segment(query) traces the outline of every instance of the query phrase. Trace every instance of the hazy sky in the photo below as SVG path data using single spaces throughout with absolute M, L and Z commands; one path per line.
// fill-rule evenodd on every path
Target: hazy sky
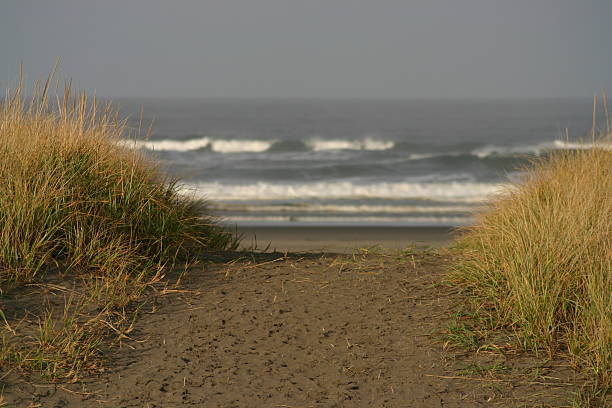
M 102 96 L 280 97 L 496 97 L 587 96 L 598 90 L 612 90 L 612 0 L 198 0 L 1 0 L 0 5 L 0 88 L 16 80 L 20 61 L 24 63 L 28 81 L 48 72 L 57 58 L 61 58 L 61 77 L 72 77 L 80 89 L 95 90 Z

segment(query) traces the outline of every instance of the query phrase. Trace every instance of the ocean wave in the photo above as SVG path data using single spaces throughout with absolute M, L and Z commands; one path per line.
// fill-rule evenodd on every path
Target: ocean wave
M 122 140 L 118 142 L 122 146 L 130 148 L 140 148 L 157 151 L 173 151 L 182 152 L 193 151 L 208 148 L 215 152 L 222 153 L 235 153 L 252 152 L 257 153 L 267 151 L 274 143 L 274 141 L 259 140 L 217 139 L 206 137 L 187 140 L 171 140 L 167 139 L 161 140 Z
M 442 153 L 417 153 L 409 154 L 408 157 L 409 160 L 425 160 L 435 158 L 450 157 L 469 156 L 473 156 L 470 154 L 466 154 L 458 152 L 444 152 Z
M 306 145 L 316 152 L 318 151 L 337 150 L 356 150 L 379 151 L 387 150 L 391 149 L 395 146 L 395 142 L 391 141 L 380 140 L 369 138 L 358 140 L 350 140 L 336 139 L 328 140 L 315 138 L 307 141 Z
M 401 199 L 416 199 L 473 203 L 486 201 L 490 197 L 503 191 L 509 185 L 500 183 L 460 182 L 427 183 L 401 182 L 354 183 L 347 181 L 331 181 L 329 182 L 294 183 L 274 183 L 260 182 L 248 184 L 224 184 L 217 182 L 205 182 L 183 186 L 183 191 L 204 198 L 219 201 L 238 201 L 298 199 L 358 199 L 362 198 Z
M 170 139 L 154 140 L 119 140 L 118 144 L 125 147 L 158 151 L 169 151 L 184 152 L 208 149 L 218 153 L 247 153 L 312 151 L 316 152 L 340 150 L 373 151 L 384 151 L 393 150 L 406 151 L 408 160 L 422 160 L 446 156 L 451 157 L 470 155 L 480 159 L 485 159 L 491 157 L 511 157 L 529 154 L 538 155 L 554 150 L 569 150 L 590 149 L 596 147 L 612 151 L 612 143 L 598 142 L 593 143 L 558 140 L 533 144 L 527 144 L 510 146 L 496 145 L 486 145 L 468 150 L 458 149 L 451 146 L 449 150 L 410 153 L 404 143 L 397 143 L 393 141 L 368 138 L 352 140 L 348 139 L 332 139 L 328 140 L 317 138 L 305 140 L 266 140 L 232 139 L 219 139 L 207 137 L 185 140 L 174 140 Z
M 470 154 L 478 158 L 482 159 L 494 156 L 512 156 L 530 154 L 538 155 L 543 153 L 544 151 L 551 150 L 551 147 L 549 143 L 542 143 L 535 145 L 503 146 L 490 145 L 475 149 L 470 152 Z
M 612 142 L 599 141 L 595 142 L 575 142 L 559 140 L 555 140 L 553 143 L 555 148 L 559 149 L 578 150 L 590 149 L 595 148 L 612 151 Z
M 528 144 L 511 146 L 493 145 L 487 145 L 473 149 L 468 152 L 455 150 L 456 151 L 444 151 L 433 153 L 412 153 L 407 156 L 411 160 L 423 160 L 435 158 L 471 156 L 479 159 L 496 158 L 514 158 L 527 155 L 541 155 L 547 152 L 558 150 L 582 150 L 595 148 L 599 148 L 607 150 L 612 150 L 612 143 L 597 142 L 593 143 L 573 142 L 559 140 L 555 140 L 550 142 L 545 142 L 534 144 Z
M 313 226 L 320 225 L 324 226 L 337 225 L 349 225 L 353 226 L 362 225 L 376 225 L 387 224 L 395 226 L 420 226 L 453 227 L 471 224 L 474 221 L 472 217 L 464 216 L 410 216 L 388 217 L 382 216 L 378 217 L 348 216 L 295 216 L 277 215 L 275 216 L 238 216 L 224 217 L 223 221 L 227 224 L 256 225 L 309 225 Z
M 487 158 L 493 156 L 513 156 L 529 154 L 540 155 L 546 152 L 556 150 L 582 150 L 595 148 L 599 148 L 607 150 L 612 150 L 612 143 L 600 142 L 589 143 L 587 142 L 576 142 L 561 140 L 556 140 L 549 142 L 545 142 L 534 144 L 530 144 L 511 146 L 506 146 L 488 145 L 472 150 L 470 153 L 479 158 Z
M 268 151 L 297 151 L 308 150 L 316 152 L 334 150 L 356 150 L 379 151 L 392 149 L 395 145 L 393 141 L 377 140 L 369 138 L 358 140 L 344 140 L 340 139 L 328 140 L 314 138 L 306 141 L 295 141 L 285 140 L 281 141 L 273 140 L 218 139 L 205 137 L 186 140 L 174 140 L 170 139 L 154 140 L 120 140 L 118 144 L 125 147 L 158 151 L 173 151 L 182 152 L 193 151 L 208 148 L 215 152 L 222 153 L 258 153 Z
M 228 203 L 217 203 L 211 208 L 216 211 L 221 211 L 271 213 L 283 214 L 284 213 L 324 213 L 331 214 L 335 213 L 382 214 L 403 214 L 426 213 L 434 214 L 463 213 L 471 213 L 476 207 L 469 205 L 433 205 L 429 206 L 401 205 L 376 205 L 354 204 L 316 204 L 306 203 L 298 205 L 260 205 Z

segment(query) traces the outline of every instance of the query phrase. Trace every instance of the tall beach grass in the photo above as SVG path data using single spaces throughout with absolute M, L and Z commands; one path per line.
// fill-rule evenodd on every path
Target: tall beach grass
M 235 244 L 235 238 L 218 226 L 202 204 L 179 194 L 177 182 L 162 174 L 155 164 L 138 152 L 121 147 L 115 141 L 126 137 L 126 124 L 108 104 L 101 106 L 84 94 L 72 94 L 69 83 L 59 95 L 50 96 L 51 79 L 36 85 L 31 98 L 25 98 L 22 84 L 8 94 L 0 107 L 0 297 L 23 284 L 35 282 L 54 269 L 69 277 L 78 277 L 85 287 L 78 298 L 68 299 L 62 313 L 50 311 L 38 317 L 37 330 L 28 329 L 20 336 L 18 328 L 24 322 L 12 323 L 0 298 L 0 316 L 5 324 L 0 352 L 0 363 L 48 371 L 52 375 L 80 370 L 109 330 L 118 332 L 119 320 L 126 320 L 125 307 L 139 296 L 148 284 L 163 274 L 164 267 L 192 249 L 225 249 Z
M 601 390 L 612 386 L 612 157 L 609 120 L 606 129 L 589 143 L 594 148 L 579 150 L 555 152 L 538 160 L 524 173 L 523 180 L 499 197 L 478 217 L 475 225 L 467 229 L 457 244 L 460 260 L 453 273 L 453 278 L 469 288 L 481 304 L 487 305 L 497 323 L 516 330 L 525 347 L 554 354 L 560 352 L 568 356 L 574 364 L 592 374 Z

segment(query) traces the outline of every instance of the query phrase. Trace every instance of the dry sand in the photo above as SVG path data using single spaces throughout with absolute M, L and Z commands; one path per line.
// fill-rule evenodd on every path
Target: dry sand
M 444 332 L 452 320 L 450 315 L 464 300 L 442 282 L 449 265 L 448 256 L 443 253 L 383 251 L 374 249 L 347 255 L 326 254 L 228 253 L 204 256 L 205 265 L 193 268 L 182 278 L 181 292 L 157 297 L 145 307 L 130 337 L 110 357 L 104 372 L 87 376 L 78 384 L 50 384 L 34 378 L 13 373 L 3 380 L 5 401 L 19 407 L 296 407 L 448 407 L 562 405 L 572 389 L 573 372 L 563 364 L 500 351 L 484 350 L 478 353 L 444 349 Z M 399 244 L 406 231 L 369 230 L 358 244 L 347 238 L 303 234 L 301 250 L 312 250 L 328 240 L 344 247 L 364 246 L 371 238 L 380 241 L 383 235 Z M 285 249 L 294 248 L 295 231 L 266 231 L 267 235 L 257 232 Z M 524 376 L 537 369 L 537 376 Z M 322 238 L 313 244 L 311 236 Z

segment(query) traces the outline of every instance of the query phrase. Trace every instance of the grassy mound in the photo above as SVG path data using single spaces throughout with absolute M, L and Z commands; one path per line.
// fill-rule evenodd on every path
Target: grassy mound
M 587 368 L 598 379 L 601 386 L 607 388 L 612 383 L 612 152 L 603 148 L 558 152 L 538 161 L 534 167 L 526 171 L 523 181 L 495 201 L 490 208 L 478 217 L 476 225 L 470 228 L 457 244 L 462 257 L 453 276 L 472 289 L 481 303 L 490 306 L 496 322 L 517 330 L 525 346 L 534 350 L 565 351 L 576 365 Z
M 13 365 L 43 370 L 53 375 L 64 369 L 69 372 L 77 372 L 110 329 L 117 331 L 120 312 L 132 301 L 138 298 L 146 286 L 162 273 L 163 268 L 193 247 L 223 249 L 234 244 L 234 238 L 215 224 L 213 219 L 204 215 L 206 207 L 178 194 L 177 182 L 162 175 L 154 164 L 137 152 L 120 147 L 116 141 L 125 135 L 126 127 L 109 105 L 99 106 L 84 95 L 71 96 L 69 87 L 53 107 L 47 102 L 47 85 L 36 87 L 35 97 L 26 101 L 22 95 L 21 86 L 0 105 L 0 250 L 0 289 L 4 294 L 24 284 L 35 282 L 51 270 L 59 271 L 65 276 L 79 277 L 83 287 L 79 297 L 66 300 L 64 310 L 60 315 L 50 310 L 36 317 L 37 328 L 20 335 L 18 328 L 27 325 L 12 323 L 6 313 L 0 313 L 6 326 L 0 352 L 0 359 Z M 0 302 L 0 312 L 6 310 Z

